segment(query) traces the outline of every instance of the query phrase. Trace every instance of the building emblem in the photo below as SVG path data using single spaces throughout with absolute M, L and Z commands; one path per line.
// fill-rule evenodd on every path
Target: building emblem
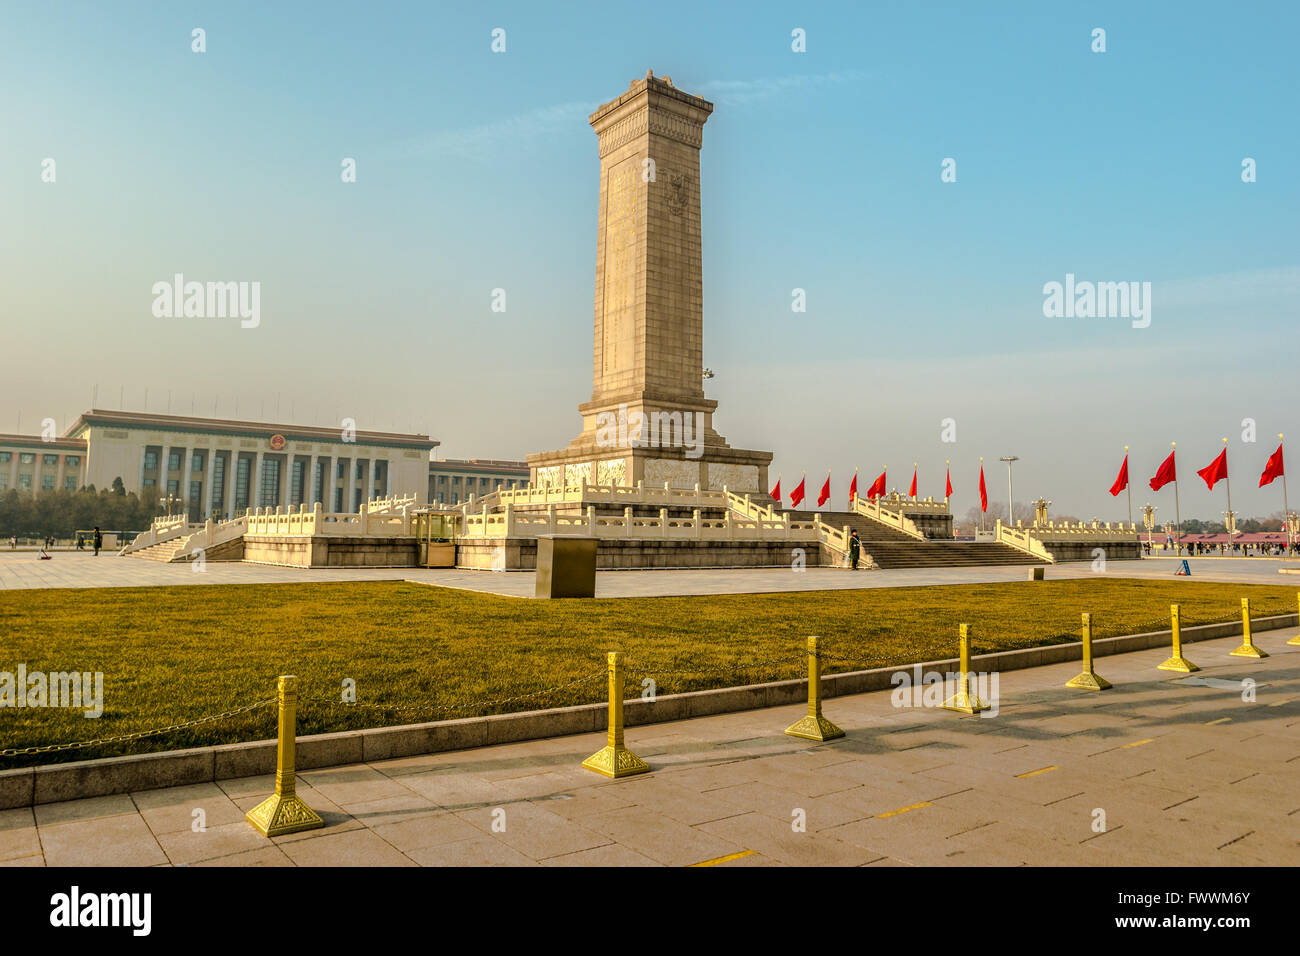
M 286 445 L 286 440 L 284 436 L 280 434 L 276 434 L 271 437 L 269 442 L 271 450 L 278 451 L 284 449 Z

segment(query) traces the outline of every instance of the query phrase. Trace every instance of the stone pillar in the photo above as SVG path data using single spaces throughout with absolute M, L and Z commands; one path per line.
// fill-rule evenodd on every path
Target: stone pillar
M 189 511 L 191 498 L 190 493 L 194 447 L 188 443 L 185 448 L 185 453 L 182 459 L 182 479 L 180 483 L 180 495 L 182 499 L 182 507 L 185 514 L 187 523 L 190 519 Z
M 143 493 L 146 467 L 145 466 L 149 446 L 146 441 L 140 452 L 140 463 L 137 486 L 135 490 L 138 496 Z M 89 453 L 89 441 L 86 448 Z
M 215 474 L 216 446 L 211 444 L 206 451 L 207 459 L 206 475 L 201 497 L 203 504 L 203 511 L 200 517 L 205 518 L 215 510 L 213 504 L 214 492 L 213 485 Z
M 367 461 L 368 477 L 368 483 L 367 500 L 372 500 L 375 496 L 375 460 L 372 452 Z
M 263 452 L 259 450 L 255 456 L 250 485 L 251 483 L 249 498 L 250 507 L 256 509 L 262 507 L 264 503 L 261 499 L 261 475 L 263 460 Z
M 237 482 L 238 460 L 239 460 L 238 451 L 232 447 L 227 458 L 225 484 L 226 515 L 230 518 L 234 519 L 236 499 L 235 494 Z
M 315 486 L 319 456 L 315 452 L 311 455 L 304 493 L 304 503 L 310 504 L 314 504 L 318 497 Z

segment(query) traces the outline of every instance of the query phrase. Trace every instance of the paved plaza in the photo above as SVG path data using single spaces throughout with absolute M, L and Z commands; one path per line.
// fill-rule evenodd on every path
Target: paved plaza
M 580 768 L 581 761 L 604 744 L 602 733 L 300 772 L 298 793 L 325 818 L 326 828 L 274 839 L 263 838 L 242 817 L 274 789 L 272 775 L 0 811 L 0 858 L 4 865 L 392 865 L 1117 865 L 1300 865 L 1300 648 L 1285 645 L 1293 629 L 1259 634 L 1256 642 L 1273 656 L 1259 661 L 1228 657 L 1239 637 L 1190 644 L 1186 654 L 1203 667 L 1195 682 L 1154 669 L 1169 652 L 1157 649 L 1100 658 L 1097 670 L 1116 686 L 1102 693 L 1066 689 L 1077 662 L 1002 674 L 997 717 L 965 717 L 935 708 L 895 708 L 887 691 L 828 700 L 825 713 L 847 731 L 847 738 L 819 745 L 781 733 L 805 708 L 783 707 L 629 729 L 628 746 L 652 766 L 652 774 L 613 781 Z M 1241 680 L 1255 679 L 1258 699 L 1243 702 Z M 206 831 L 192 829 L 196 808 L 204 811 Z M 794 832 L 801 811 L 807 832 Z
M 133 587 L 171 585 L 286 583 L 399 580 L 519 597 L 534 597 L 534 572 L 499 572 L 447 569 L 294 568 L 252 564 L 208 562 L 201 573 L 188 564 L 169 564 L 103 553 L 97 558 L 85 553 L 57 552 L 51 560 L 40 562 L 32 552 L 0 552 L 0 589 Z M 601 571 L 597 575 L 597 596 L 604 598 L 770 592 L 984 583 L 1025 580 L 1024 566 L 995 567 L 906 569 L 851 572 L 836 568 L 811 568 L 797 572 L 789 568 L 764 568 Z M 1278 574 L 1279 568 L 1300 566 L 1300 561 L 1259 558 L 1191 558 L 1192 580 L 1291 585 L 1300 586 L 1300 575 Z M 1048 579 L 1108 576 L 1170 580 L 1180 561 L 1158 558 L 1133 561 L 1110 561 L 1105 572 L 1095 572 L 1088 561 L 1047 567 Z

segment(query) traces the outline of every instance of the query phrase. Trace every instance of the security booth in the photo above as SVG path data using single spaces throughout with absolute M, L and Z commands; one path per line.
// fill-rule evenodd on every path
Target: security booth
M 426 507 L 412 512 L 413 528 L 419 544 L 418 566 L 430 568 L 450 568 L 455 566 L 455 537 L 459 527 L 460 515 L 458 511 Z

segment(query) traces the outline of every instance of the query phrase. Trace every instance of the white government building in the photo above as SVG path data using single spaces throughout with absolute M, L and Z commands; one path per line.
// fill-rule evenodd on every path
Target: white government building
M 224 519 L 250 508 L 295 507 L 320 500 L 328 511 L 356 511 L 364 500 L 387 495 L 414 495 L 424 503 L 430 483 L 430 453 L 439 443 L 426 435 L 377 432 L 117 411 L 92 410 L 83 413 L 62 437 L 45 440 L 38 436 L 0 435 L 0 491 L 12 488 L 24 491 L 72 490 L 88 485 L 105 490 L 120 476 L 127 492 L 156 489 L 160 497 L 175 496 L 194 522 L 214 514 Z

